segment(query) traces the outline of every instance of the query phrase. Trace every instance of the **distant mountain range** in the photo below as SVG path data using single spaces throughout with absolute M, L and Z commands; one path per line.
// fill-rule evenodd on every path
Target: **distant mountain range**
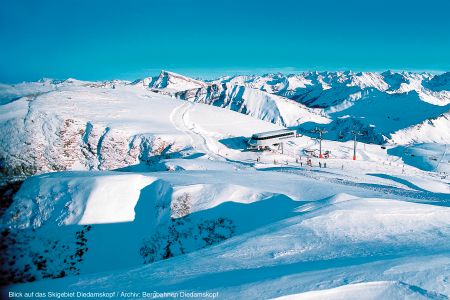
M 316 126 L 325 127 L 328 131 L 326 138 L 336 140 L 347 140 L 351 138 L 351 130 L 358 130 L 364 132 L 363 140 L 373 143 L 382 143 L 386 142 L 401 143 L 433 142 L 450 143 L 450 72 L 437 75 L 429 73 L 399 72 L 387 71 L 382 73 L 370 72 L 308 72 L 300 74 L 274 74 L 247 76 L 228 76 L 209 81 L 201 81 L 163 70 L 158 76 L 145 79 L 144 83 L 153 91 L 167 94 L 187 101 L 204 103 L 229 109 L 284 126 L 297 127 L 306 134 Z

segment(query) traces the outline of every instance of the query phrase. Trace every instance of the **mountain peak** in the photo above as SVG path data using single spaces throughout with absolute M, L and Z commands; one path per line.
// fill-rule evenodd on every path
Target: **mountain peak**
M 148 86 L 154 89 L 165 89 L 169 91 L 174 91 L 174 92 L 203 87 L 206 87 L 208 84 L 202 81 L 198 80 L 169 71 L 161 70 L 159 76 L 153 77 Z

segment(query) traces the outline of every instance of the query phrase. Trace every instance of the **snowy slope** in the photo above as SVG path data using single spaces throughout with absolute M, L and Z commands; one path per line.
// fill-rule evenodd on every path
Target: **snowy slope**
M 324 290 L 307 292 L 303 293 L 285 296 L 277 298 L 277 300 L 312 299 L 318 300 L 323 299 L 340 299 L 344 300 L 357 299 L 406 299 L 429 299 L 438 296 L 432 293 L 428 293 L 422 290 L 417 290 L 417 287 L 406 284 L 402 282 L 388 281 L 380 281 L 378 282 L 358 283 L 345 285 L 335 288 Z
M 356 120 L 363 124 L 365 130 L 370 131 L 377 135 L 391 138 L 393 133 L 397 133 L 398 138 L 394 142 L 400 142 L 401 133 L 397 131 L 428 121 L 428 119 L 436 118 L 450 110 L 450 104 L 443 106 L 438 106 L 422 101 L 417 93 L 413 92 L 398 94 L 383 94 L 379 92 L 371 92 L 344 110 L 329 113 L 336 121 L 326 127 L 333 128 L 330 132 L 336 132 L 339 127 L 334 124 L 338 122 L 343 118 L 350 118 L 353 122 Z M 436 128 L 438 132 L 444 133 L 440 138 L 433 139 L 433 136 L 423 135 L 417 138 L 418 143 L 423 139 L 437 141 L 446 141 L 445 136 L 444 126 L 443 128 Z M 351 133 L 349 129 L 340 128 L 341 131 Z M 367 137 L 371 137 L 371 134 L 366 134 Z
M 8 174 L 32 174 L 36 172 L 71 169 L 112 169 L 135 163 L 141 159 L 146 160 L 161 152 L 183 147 L 186 141 L 175 137 L 180 134 L 167 117 L 179 103 L 175 100 L 168 100 L 161 96 L 153 97 L 146 91 L 127 85 L 117 85 L 117 88 L 91 87 L 84 83 L 59 86 L 57 90 L 42 94 L 26 96 L 6 105 L 0 106 L 0 120 L 3 133 L 1 137 L 0 150 L 3 164 Z M 181 144 L 175 145 L 175 139 Z
M 362 199 L 349 209 L 348 214 L 331 222 L 342 228 L 353 218 L 368 220 L 367 227 L 377 221 L 368 219 L 365 212 L 358 212 L 357 207 L 369 201 L 366 197 L 377 199 L 388 197 L 393 199 L 440 204 L 446 205 L 450 191 L 447 184 L 413 168 L 409 169 L 410 176 L 402 175 L 396 162 L 392 167 L 379 164 L 385 156 L 378 146 L 365 145 L 357 154 L 365 160 L 351 167 L 349 175 L 342 171 L 340 166 L 351 146 L 329 141 L 323 146 L 339 156 L 328 162 L 327 172 L 314 168 L 310 170 L 293 166 L 286 169 L 271 165 L 272 160 L 288 161 L 290 155 L 246 153 L 230 148 L 228 143 L 219 142 L 225 137 L 233 137 L 241 132 L 246 134 L 255 129 L 266 129 L 270 123 L 258 123 L 253 118 L 218 108 L 185 102 L 170 114 L 174 126 L 192 137 L 193 154 L 187 159 L 166 159 L 160 162 L 166 166 L 161 169 L 175 171 L 142 173 L 139 166 L 122 169 L 122 172 L 58 172 L 31 177 L 25 182 L 1 220 L 7 244 L 5 254 L 20 253 L 24 256 L 19 260 L 7 261 L 9 266 L 2 279 L 31 281 L 134 267 L 207 248 L 228 239 L 243 235 L 233 247 L 240 249 L 249 238 L 247 234 L 253 234 L 257 245 L 263 246 L 266 237 L 259 241 L 260 229 L 283 220 L 282 226 L 291 226 L 290 217 L 319 210 L 325 219 L 332 219 L 326 207 L 334 208 L 338 203 Z M 396 225 L 383 224 L 380 228 L 361 228 L 355 235 L 368 234 L 360 239 L 372 239 L 379 229 L 381 234 L 407 226 L 395 218 Z M 339 256 L 345 254 L 332 249 L 331 241 L 339 242 L 336 236 L 323 240 L 308 235 L 297 238 L 315 244 L 309 253 L 324 243 L 331 248 L 322 252 Z M 265 246 L 275 254 L 261 253 L 262 256 L 290 257 L 289 247 L 281 249 Z M 214 120 L 219 112 L 235 120 L 234 126 L 226 126 L 228 122 Z M 260 155 L 261 164 L 252 169 L 256 155 Z M 367 245 L 363 244 L 356 247 L 353 251 L 365 251 Z M 303 136 L 298 142 L 310 145 L 311 141 Z M 395 250 L 397 246 L 388 242 L 386 248 Z M 432 246 L 433 237 L 429 237 L 425 243 Z M 286 236 L 268 228 L 276 236 Z M 367 207 L 372 216 L 375 207 Z M 400 202 L 398 206 L 401 212 L 405 207 Z M 137 277 L 132 282 L 142 282 Z M 388 206 L 381 206 L 380 213 Z M 294 231 L 302 233 L 304 229 Z
M 0 137 L 0 159 L 3 172 L 10 175 L 24 175 L 61 170 L 108 170 L 120 168 L 142 162 L 151 163 L 167 156 L 181 156 L 192 147 L 191 137 L 180 129 L 172 117 L 173 112 L 186 102 L 148 91 L 140 85 L 117 83 L 113 87 L 88 82 L 70 83 L 65 82 L 58 85 L 56 90 L 44 93 L 25 96 L 13 102 L 0 106 L 0 124 L 3 133 Z M 221 132 L 225 138 L 228 133 L 227 127 L 235 120 L 240 119 L 241 115 L 232 111 L 222 110 L 209 112 L 213 119 L 224 120 Z M 252 118 L 247 118 L 246 122 L 248 130 L 242 131 L 242 135 L 251 135 L 255 130 L 264 131 L 280 127 Z
M 216 141 L 230 137 L 248 136 L 254 133 L 277 128 L 265 123 L 258 123 L 258 119 L 283 126 L 300 126 L 299 131 L 314 138 L 309 131 L 318 126 L 328 129 L 327 139 L 343 141 L 352 139 L 351 130 L 358 130 L 364 133 L 360 141 L 379 144 L 387 142 L 403 145 L 414 143 L 450 143 L 448 113 L 450 104 L 444 104 L 446 97 L 440 98 L 440 105 L 422 100 L 423 90 L 445 94 L 446 74 L 439 75 L 387 72 L 383 73 L 313 72 L 296 75 L 239 76 L 222 78 L 212 82 L 203 82 L 173 73 L 164 71 L 150 82 L 151 89 L 143 87 L 142 82 L 130 83 L 121 81 L 101 82 L 86 82 L 70 79 L 63 81 L 46 80 L 38 83 L 25 83 L 1 88 L 4 94 L 15 95 L 14 101 L 0 106 L 0 120 L 3 133 L 0 137 L 1 168 L 3 173 L 11 175 L 30 174 L 57 170 L 116 169 L 144 162 L 158 161 L 167 157 L 183 156 L 193 143 L 199 145 L 204 143 L 231 156 L 241 155 L 225 148 Z M 189 113 L 185 113 L 188 107 L 179 108 L 184 102 L 162 95 L 160 91 L 192 102 L 212 105 L 252 116 L 253 122 L 266 125 L 260 126 L 249 125 L 236 127 L 229 126 L 238 115 L 234 112 L 228 117 L 213 117 L 225 114 L 224 110 L 216 111 L 211 116 L 216 120 L 225 120 L 221 124 L 221 137 L 216 136 L 203 142 L 197 131 L 201 131 L 202 116 L 195 120 L 196 125 L 190 125 Z M 319 97 L 308 105 L 324 104 L 325 109 L 312 109 L 279 95 L 294 91 L 298 94 L 309 88 L 322 91 Z M 172 116 L 183 119 L 181 126 Z M 200 151 L 215 156 L 207 148 Z M 301 100 L 290 94 L 291 99 Z
M 346 193 L 334 194 L 333 189 L 343 190 L 338 185 L 330 183 L 328 189 L 322 186 L 323 182 L 307 179 L 299 185 L 299 177 L 292 175 L 273 176 L 269 171 L 256 180 L 256 175 L 240 177 L 240 185 L 264 187 L 265 193 L 256 193 L 251 201 L 238 200 L 250 197 L 249 192 L 239 187 L 217 185 L 217 180 L 233 178 L 227 172 L 208 175 L 208 182 L 216 181 L 214 188 L 199 192 L 199 186 L 176 187 L 174 195 L 189 191 L 194 199 L 193 218 L 201 217 L 214 220 L 219 216 L 227 216 L 233 226 L 233 236 L 218 245 L 135 269 L 116 271 L 112 273 L 69 278 L 57 281 L 43 281 L 32 284 L 14 286 L 11 290 L 44 290 L 52 285 L 55 290 L 100 291 L 120 290 L 129 291 L 141 291 L 149 288 L 159 290 L 188 290 L 194 286 L 199 291 L 219 291 L 222 299 L 233 299 L 238 292 L 241 297 L 256 298 L 263 293 L 268 298 L 318 289 L 322 290 L 357 282 L 396 281 L 402 282 L 380 286 L 374 290 L 368 285 L 364 292 L 378 299 L 383 295 L 391 295 L 396 299 L 401 299 L 413 291 L 420 291 L 417 295 L 448 295 L 450 291 L 445 283 L 435 279 L 435 275 L 448 276 L 450 271 L 448 239 L 450 234 L 450 209 L 438 205 L 409 203 L 399 199 L 361 198 L 356 194 L 364 194 L 364 190 L 349 186 Z M 203 181 L 207 172 L 202 175 L 192 173 L 187 177 L 160 175 L 173 184 Z M 320 198 L 313 202 L 298 202 L 270 194 L 274 189 L 290 191 L 292 197 Z M 95 243 L 91 242 L 98 230 L 94 224 L 86 235 L 90 249 L 83 257 L 86 264 L 96 251 Z M 314 185 L 321 186 L 322 195 L 318 195 Z M 222 196 L 234 191 L 228 199 Z M 204 199 L 208 194 L 212 199 Z M 337 290 L 338 295 L 345 292 Z M 220 190 L 225 194 L 214 192 Z
M 402 158 L 404 162 L 412 166 L 414 166 L 423 170 L 450 173 L 450 151 L 449 146 L 445 144 L 427 143 L 422 143 L 420 144 L 412 144 L 408 146 L 399 146 L 395 148 L 389 150 L 389 153 L 396 155 Z
M 284 126 L 293 126 L 307 122 L 328 123 L 329 121 L 320 110 L 310 109 L 306 107 L 288 99 L 267 93 L 259 90 L 237 85 L 231 85 L 227 83 L 222 85 L 212 85 L 205 88 L 196 89 L 183 91 L 175 94 L 176 97 L 187 101 L 204 103 L 228 109 L 252 116 L 259 119 Z
M 56 88 L 53 80 L 42 80 L 41 81 L 32 83 L 27 82 L 11 85 L 4 84 L 0 84 L 0 106 L 7 103 L 18 99 L 24 96 L 29 95 L 43 93 L 54 90 Z
M 414 143 L 431 143 L 448 144 L 450 140 L 450 112 L 448 111 L 436 117 L 427 119 L 419 123 L 397 131 L 391 134 L 391 139 L 396 143 L 404 145 Z
M 345 299 L 360 296 L 370 299 L 445 299 L 449 297 L 450 259 L 450 188 L 449 173 L 447 75 L 401 72 L 311 72 L 291 75 L 235 76 L 204 82 L 163 70 L 159 76 L 131 83 L 124 81 L 90 82 L 74 80 L 26 83 L 1 87 L 5 99 L 0 107 L 0 164 L 2 175 L 29 175 L 0 216 L 1 244 L 0 293 L 32 291 L 121 292 L 172 291 L 218 292 L 218 299 L 327 298 Z M 297 127 L 306 134 L 284 142 L 282 149 L 260 152 L 246 151 L 246 140 L 254 133 L 281 129 L 285 126 Z M 321 150 L 329 155 L 328 159 L 319 159 L 319 142 L 308 130 L 317 126 L 328 128 Z M 354 162 L 350 130 L 365 130 L 368 136 L 359 138 Z

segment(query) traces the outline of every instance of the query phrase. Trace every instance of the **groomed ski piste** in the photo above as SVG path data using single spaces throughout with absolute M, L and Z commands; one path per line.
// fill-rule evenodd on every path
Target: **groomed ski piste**
M 0 123 L 2 131 L 0 144 L 1 164 L 4 181 L 26 179 L 2 213 L 2 293 L 4 297 L 32 292 L 46 293 L 48 297 L 75 295 L 133 298 L 161 297 L 224 299 L 447 299 L 450 295 L 450 237 L 449 118 L 450 88 L 433 85 L 433 76 L 449 76 L 409 73 L 315 73 L 284 77 L 280 75 L 223 77 L 215 81 L 201 81 L 164 71 L 158 76 L 140 81 L 85 82 L 72 79 L 61 81 L 44 80 L 40 82 L 1 87 Z M 296 127 L 300 135 L 284 144 L 283 150 L 247 151 L 246 141 L 253 133 Z M 321 148 L 329 153 L 329 158 L 318 158 L 319 142 L 310 129 L 315 127 L 327 128 Z M 367 132 L 357 143 L 356 160 L 352 160 L 354 143 L 348 131 L 354 126 Z

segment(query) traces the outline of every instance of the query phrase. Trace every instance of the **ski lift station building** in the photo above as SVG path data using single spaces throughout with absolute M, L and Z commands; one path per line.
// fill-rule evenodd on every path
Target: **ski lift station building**
M 272 146 L 276 146 L 291 139 L 296 137 L 296 130 L 283 129 L 281 130 L 272 131 L 266 132 L 253 134 L 248 141 L 248 149 L 259 150 L 270 148 Z

